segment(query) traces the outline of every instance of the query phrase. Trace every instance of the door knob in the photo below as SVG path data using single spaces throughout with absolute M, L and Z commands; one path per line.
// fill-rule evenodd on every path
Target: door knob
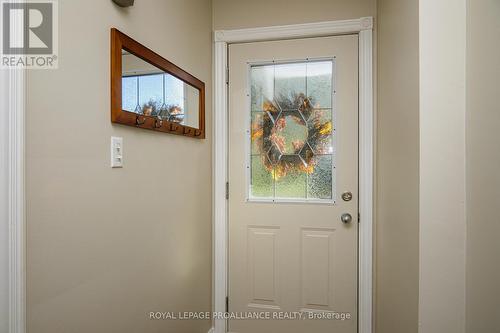
M 341 220 L 342 222 L 346 224 L 350 223 L 352 221 L 352 217 L 351 214 L 347 213 L 343 214 L 342 213 Z

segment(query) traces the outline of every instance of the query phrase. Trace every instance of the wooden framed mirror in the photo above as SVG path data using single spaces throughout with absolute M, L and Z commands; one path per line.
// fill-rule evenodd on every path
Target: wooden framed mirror
M 116 29 L 112 27 L 111 32 L 111 122 L 147 129 L 192 137 L 201 139 L 205 139 L 205 84 L 200 80 Z

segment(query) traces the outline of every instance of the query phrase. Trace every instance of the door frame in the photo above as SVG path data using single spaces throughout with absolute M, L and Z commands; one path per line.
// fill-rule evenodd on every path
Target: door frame
M 0 174 L 0 183 L 6 185 L 6 196 L 2 195 L 2 206 L 7 206 L 7 211 L 0 215 L 1 223 L 7 225 L 8 233 L 8 301 L 8 333 L 23 333 L 27 330 L 25 321 L 26 313 L 26 283 L 25 278 L 26 274 L 25 263 L 26 250 L 25 201 L 25 116 L 26 94 L 26 69 L 10 68 L 0 70 L 2 96 L 6 96 L 6 100 L 2 104 L 2 119 L 7 119 L 0 131 L 0 140 L 6 144 L 6 149 L 0 149 L 0 160 L 5 161 Z M 15 27 L 21 27 L 21 24 L 14 24 Z
M 375 130 L 374 125 L 375 116 L 374 111 L 373 52 L 373 17 L 365 17 L 357 19 L 291 25 L 214 31 L 214 72 L 213 139 L 213 267 L 213 292 L 214 312 L 225 313 L 228 282 L 228 205 L 226 197 L 226 185 L 228 178 L 228 45 L 235 43 L 264 41 L 355 34 L 359 35 L 359 210 L 360 218 L 358 242 L 358 333 L 372 333 L 373 283 L 374 167 Z M 223 319 L 214 319 L 212 333 L 227 333 L 227 321 Z
M 7 224 L 8 228 L 8 311 L 9 320 L 8 327 L 8 333 L 26 333 L 26 242 L 25 201 L 25 116 L 27 92 L 27 70 L 22 68 L 5 68 L 0 70 L 1 80 L 1 95 L 7 97 L 1 104 L 2 119 L 6 119 L 6 123 L 0 130 L 0 141 L 6 143 L 6 149 L 0 148 L 0 160 L 5 162 L 0 175 L 0 183 L 7 184 L 5 194 L 1 196 L 2 206 L 6 206 L 7 210 L 4 214 L 0 214 L 0 223 Z M 22 24 L 15 17 L 12 25 L 16 31 L 22 29 Z M 22 38 L 22 33 L 17 32 L 12 35 Z

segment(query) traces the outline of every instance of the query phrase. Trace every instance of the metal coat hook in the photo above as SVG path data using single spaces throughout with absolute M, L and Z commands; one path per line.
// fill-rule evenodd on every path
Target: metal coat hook
M 161 128 L 163 125 L 163 120 L 161 119 L 155 119 L 154 126 L 154 128 Z
M 141 122 L 140 117 L 139 115 L 137 116 L 136 117 L 136 125 L 138 126 L 142 125 L 146 123 L 146 118 L 145 116 Z

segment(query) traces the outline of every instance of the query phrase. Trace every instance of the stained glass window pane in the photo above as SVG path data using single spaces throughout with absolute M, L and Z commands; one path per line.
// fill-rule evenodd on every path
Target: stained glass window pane
M 298 155 L 300 151 L 307 141 L 308 131 L 305 120 L 299 111 L 283 111 L 275 124 L 275 133 L 276 137 L 274 141 L 278 145 L 281 152 L 286 155 Z
M 274 98 L 279 104 L 282 110 L 298 109 L 299 105 L 298 97 L 306 93 L 306 63 L 292 63 L 290 64 L 280 64 L 274 65 L 275 69 L 275 75 L 274 79 L 275 91 Z
M 275 170 L 276 192 L 276 198 L 295 198 L 304 199 L 306 196 L 306 184 L 307 174 L 302 170 L 294 166 L 299 165 L 302 163 L 300 156 L 294 155 L 284 155 L 280 160 Z
M 271 66 L 259 66 L 257 67 L 253 67 L 251 73 L 251 111 L 262 111 L 264 108 L 264 102 L 273 100 L 274 92 L 274 68 Z
M 314 165 L 314 169 L 312 173 L 308 175 L 308 197 L 312 199 L 314 198 L 319 199 L 332 199 L 332 155 L 318 155 L 313 158 L 312 163 Z
M 254 197 L 265 198 L 273 198 L 274 194 L 273 171 L 273 167 L 268 164 L 262 161 L 267 158 L 263 155 L 251 155 L 251 190 Z
M 251 143 L 250 170 L 250 198 L 267 199 L 275 201 L 287 200 L 302 201 L 331 201 L 333 197 L 334 160 L 335 148 L 333 144 L 334 127 L 333 118 L 333 77 L 334 61 L 310 61 L 252 66 L 250 70 L 250 80 L 251 94 L 250 103 L 251 121 L 249 134 Z
M 313 62 L 307 64 L 307 94 L 313 102 L 314 108 L 332 108 L 332 61 L 325 61 L 323 62 Z
M 329 132 L 333 132 L 332 113 L 332 109 L 314 109 L 311 113 L 311 115 L 308 121 L 308 128 L 310 132 L 314 132 L 315 127 L 319 125 L 317 124 L 323 125 L 323 131 Z M 333 148 L 334 149 L 332 141 L 332 135 L 322 135 L 316 131 L 317 134 L 309 136 L 309 141 L 314 149 L 314 154 L 334 154 Z
M 265 118 L 268 118 L 268 115 L 263 112 L 252 112 L 251 115 L 251 154 L 260 154 L 264 149 L 263 144 L 264 146 L 263 136 L 264 138 L 264 126 Z

